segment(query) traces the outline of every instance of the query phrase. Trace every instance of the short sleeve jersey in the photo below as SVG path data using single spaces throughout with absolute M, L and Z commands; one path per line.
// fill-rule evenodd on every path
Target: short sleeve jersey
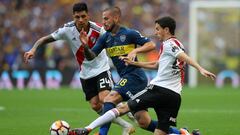
M 105 50 L 101 51 L 101 53 L 96 58 L 91 61 L 86 60 L 84 56 L 84 49 L 80 40 L 79 37 L 80 34 L 76 27 L 74 22 L 73 21 L 64 25 L 64 27 L 60 28 L 51 34 L 52 37 L 56 40 L 63 40 L 67 41 L 70 46 L 73 53 L 80 67 L 80 77 L 84 79 L 88 79 L 96 76 L 105 71 L 109 70 L 110 68 L 108 61 L 108 58 Z M 90 27 L 89 31 L 87 34 L 89 40 L 88 44 L 91 49 L 95 44 L 97 40 L 105 31 L 101 25 L 90 21 L 89 23 Z
M 181 61 L 178 59 L 177 58 L 178 54 L 184 52 L 184 48 L 180 41 L 179 41 L 174 37 L 171 38 L 163 42 L 160 48 L 160 52 L 159 61 L 158 59 L 159 65 L 157 75 L 150 83 L 151 84 L 152 84 L 166 88 L 167 88 L 177 93 L 181 94 L 182 87 L 184 80 L 184 70 L 185 62 Z
M 121 77 L 128 73 L 133 71 L 137 69 L 138 70 L 142 70 L 141 68 L 134 66 L 126 66 L 124 62 L 125 61 L 120 60 L 119 57 L 120 56 L 125 56 L 129 53 L 139 45 L 141 46 L 150 41 L 151 40 L 146 37 L 142 36 L 138 31 L 124 27 L 120 27 L 119 31 L 114 35 L 113 35 L 109 32 L 104 33 L 103 36 L 100 37 L 96 44 L 93 48 L 92 51 L 98 54 L 104 49 L 106 49 L 108 55 L 112 60 L 112 61 L 118 72 L 120 76 Z

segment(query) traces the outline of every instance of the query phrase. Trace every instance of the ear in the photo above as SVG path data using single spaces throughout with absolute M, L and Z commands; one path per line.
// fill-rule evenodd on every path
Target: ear
M 118 16 L 114 16 L 113 18 L 115 22 L 118 22 L 119 21 L 119 17 Z
M 170 32 L 168 27 L 165 27 L 164 29 L 165 33 L 170 33 Z

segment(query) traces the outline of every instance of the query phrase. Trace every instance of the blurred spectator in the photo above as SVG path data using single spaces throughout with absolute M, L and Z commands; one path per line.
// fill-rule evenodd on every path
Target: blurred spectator
M 0 65 L 1 69 L 10 70 L 8 69 L 30 68 L 57 68 L 61 69 L 68 68 L 75 68 L 77 67 L 70 49 L 68 45 L 63 42 L 53 43 L 56 45 L 50 49 L 43 47 L 38 49 L 37 54 L 30 67 L 22 63 L 22 58 L 23 52 L 29 49 L 38 38 L 52 32 L 59 27 L 65 22 L 72 20 L 71 8 L 73 3 L 80 1 L 78 0 L 1 0 L 0 3 Z M 161 16 L 169 15 L 178 20 L 176 35 L 180 38 L 188 50 L 188 37 L 189 25 L 188 20 L 189 2 L 192 0 L 153 0 L 149 1 L 143 0 L 84 0 L 89 6 L 89 10 L 93 20 L 101 23 L 101 11 L 109 5 L 117 5 L 123 10 L 122 15 L 124 18 L 122 24 L 132 28 L 138 29 L 139 31 L 147 36 L 154 37 L 154 27 L 152 27 L 155 20 Z M 210 12 L 203 11 L 199 13 L 199 22 L 200 36 L 207 40 L 201 40 L 199 44 L 208 46 L 199 50 L 199 54 L 202 59 L 199 63 L 215 68 L 214 66 L 218 65 L 222 68 L 230 67 L 239 69 L 240 64 L 239 59 L 240 55 L 239 44 L 239 37 L 240 33 L 227 34 L 220 32 L 221 28 L 230 33 L 240 25 L 239 20 L 236 16 L 223 13 L 214 18 Z M 146 55 L 141 55 L 140 59 L 147 61 L 157 59 L 158 55 L 157 50 Z M 205 58 L 214 60 L 214 63 L 204 61 Z M 160 44 L 159 41 L 152 38 L 156 42 L 158 49 Z M 232 36 L 236 40 L 232 42 L 228 36 Z M 239 10 L 233 11 L 240 16 L 240 12 Z M 214 51 L 211 53 L 207 53 L 206 49 Z M 216 21 L 221 22 L 220 25 L 215 25 Z M 233 49 L 225 49 L 230 46 Z M 225 63 L 225 59 L 229 59 L 227 63 Z M 215 40 L 209 40 L 209 38 L 213 38 Z M 232 23 L 229 25 L 225 22 Z

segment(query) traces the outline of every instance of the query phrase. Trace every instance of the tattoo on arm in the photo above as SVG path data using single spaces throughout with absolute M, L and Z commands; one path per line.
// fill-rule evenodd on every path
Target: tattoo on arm
M 35 49 L 39 48 L 37 47 L 39 46 L 50 43 L 56 41 L 51 35 L 50 35 L 43 37 L 38 40 L 34 45 L 33 48 Z
M 93 60 L 96 56 L 94 52 L 90 49 L 88 45 L 85 45 L 84 48 L 84 54 L 86 59 L 89 60 Z

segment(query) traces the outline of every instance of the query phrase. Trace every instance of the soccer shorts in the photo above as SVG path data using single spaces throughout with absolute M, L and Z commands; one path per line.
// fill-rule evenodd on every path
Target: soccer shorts
M 129 101 L 128 99 L 128 105 L 131 111 L 135 111 L 136 112 L 142 110 L 146 110 L 146 108 L 153 108 L 155 111 L 157 115 L 158 120 L 158 124 L 157 128 L 162 130 L 168 133 L 169 127 L 170 125 L 175 126 L 176 126 L 176 119 L 181 103 L 181 98 L 180 94 L 168 89 L 154 85 L 149 85 L 147 88 L 133 96 Z
M 87 79 L 84 79 L 80 78 L 82 86 L 82 88 L 85 94 L 85 98 L 87 102 L 88 101 L 95 96 L 98 95 L 99 92 L 103 90 L 109 90 L 109 92 L 112 88 L 113 84 L 112 77 L 110 71 L 106 71 L 101 73 L 95 77 Z
M 131 72 L 123 76 L 122 77 L 114 87 L 113 90 L 116 91 L 122 96 L 124 102 L 128 100 L 134 95 L 145 88 L 147 85 L 148 81 L 146 76 L 144 72 L 145 71 L 140 70 L 136 70 L 136 71 Z

